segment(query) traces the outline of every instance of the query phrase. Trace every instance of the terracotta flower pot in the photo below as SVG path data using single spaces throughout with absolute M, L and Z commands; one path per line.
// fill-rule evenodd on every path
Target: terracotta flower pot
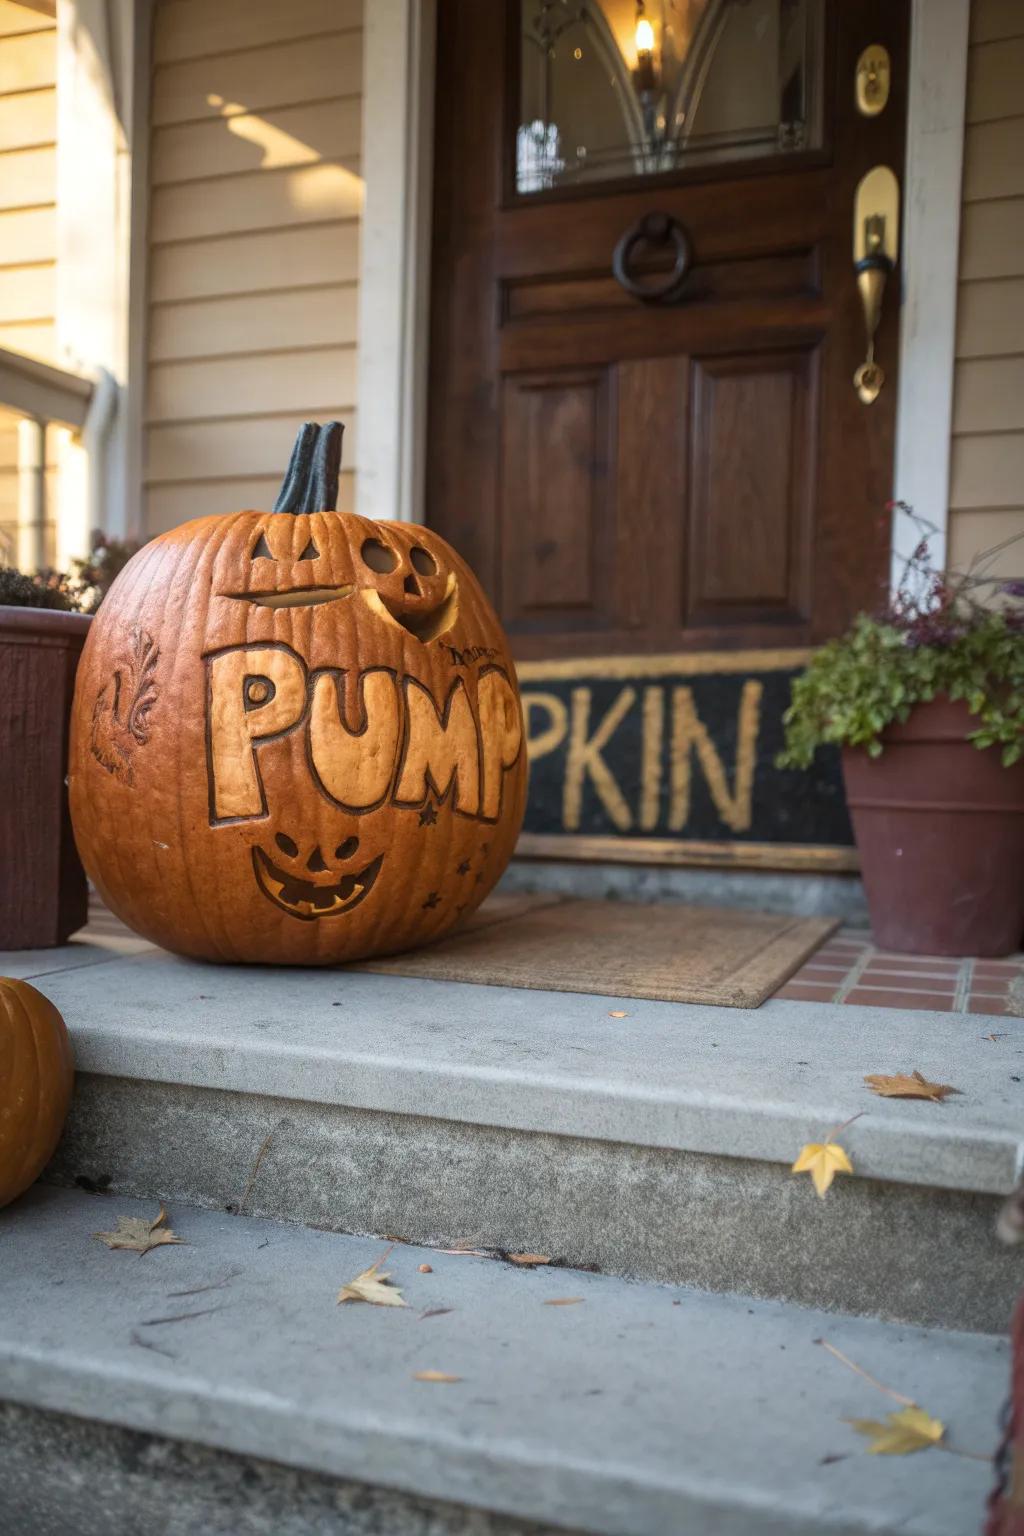
M 966 738 L 978 724 L 964 703 L 943 697 L 915 707 L 906 723 L 889 727 L 882 735 L 883 753 L 873 760 L 863 749 L 843 749 L 843 771 L 875 940 L 886 950 L 939 955 L 1001 956 L 1018 949 L 1024 934 L 1024 761 L 1004 769 L 998 747 L 978 751 Z
M 69 718 L 77 663 L 91 622 L 87 615 L 0 605 L 0 950 L 58 946 L 87 920 L 87 883 L 71 832 L 66 785 Z

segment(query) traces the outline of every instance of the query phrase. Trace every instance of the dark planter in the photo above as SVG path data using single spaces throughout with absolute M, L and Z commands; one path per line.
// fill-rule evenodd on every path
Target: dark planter
M 91 620 L 86 615 L 0 605 L 0 949 L 42 948 L 61 944 L 87 921 L 87 880 L 73 842 L 66 790 L 68 728 L 76 668 Z
M 862 749 L 844 749 L 842 756 L 848 804 L 854 826 L 875 941 L 886 950 L 937 955 L 1000 956 L 1018 949 L 1024 934 L 1024 761 L 1004 769 L 998 747 L 980 751 L 965 739 L 978 724 L 964 703 L 943 697 L 915 707 L 906 723 L 888 728 L 882 735 L 883 753 L 873 760 Z

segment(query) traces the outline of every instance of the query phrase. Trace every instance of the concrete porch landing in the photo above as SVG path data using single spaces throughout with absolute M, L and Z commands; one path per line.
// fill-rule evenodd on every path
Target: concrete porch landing
M 946 1327 L 1001 1331 L 1024 1278 L 1024 1257 L 994 1240 L 994 1213 L 1024 1164 L 1024 1019 L 773 1000 L 758 1010 L 715 1008 L 334 972 L 222 968 L 186 962 L 112 932 L 47 955 L 17 957 L 17 969 L 54 1000 L 71 1028 L 80 1075 L 67 1134 L 48 1175 L 51 1180 L 225 1208 L 337 1230 L 389 1233 L 409 1241 L 543 1252 L 621 1275 L 735 1291 Z M 838 1179 L 824 1202 L 789 1169 L 800 1148 L 862 1111 L 841 1137 L 856 1174 Z M 881 1100 L 867 1091 L 863 1076 L 916 1069 L 962 1091 L 943 1104 Z

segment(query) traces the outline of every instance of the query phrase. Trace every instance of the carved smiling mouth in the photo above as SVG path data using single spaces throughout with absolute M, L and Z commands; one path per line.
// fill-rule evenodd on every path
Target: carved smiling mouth
M 417 609 L 398 600 L 387 598 L 373 588 L 362 588 L 359 595 L 369 608 L 385 622 L 402 628 L 422 642 L 428 643 L 452 627 L 458 615 L 458 591 L 456 576 L 452 572 L 448 579 L 445 595 L 433 609 Z
M 275 609 L 280 608 L 315 606 L 351 596 L 355 589 L 352 584 L 331 587 L 315 587 L 229 593 L 221 594 L 233 600 L 245 601 L 257 606 Z
M 324 886 L 292 876 L 278 868 L 261 848 L 255 847 L 252 852 L 254 869 L 258 885 L 265 895 L 286 913 L 305 921 L 341 915 L 350 911 L 365 899 L 374 885 L 383 861 L 383 853 L 359 872 L 345 876 L 334 885 Z

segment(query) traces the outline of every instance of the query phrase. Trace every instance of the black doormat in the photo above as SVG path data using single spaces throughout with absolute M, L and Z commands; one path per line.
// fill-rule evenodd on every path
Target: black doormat
M 714 652 L 520 663 L 518 669 L 531 748 L 531 781 L 521 852 L 545 855 L 790 868 L 849 869 L 857 867 L 837 751 L 822 751 L 808 772 L 777 769 L 774 762 L 783 740 L 782 716 L 790 701 L 790 686 L 812 653 L 806 650 Z

